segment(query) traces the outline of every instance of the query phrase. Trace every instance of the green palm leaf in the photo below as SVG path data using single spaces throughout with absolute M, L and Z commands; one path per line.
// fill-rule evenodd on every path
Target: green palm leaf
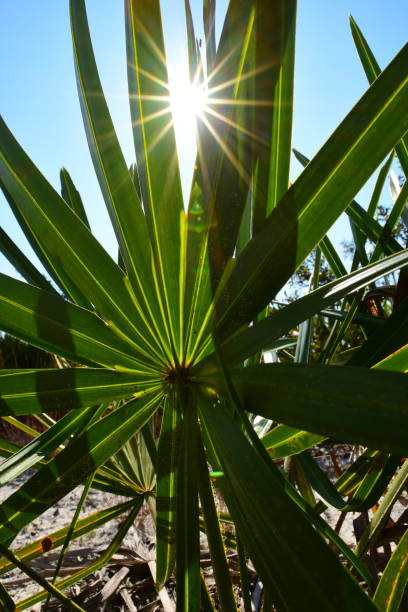
M 115 326 L 107 324 L 94 313 L 79 307 L 57 296 L 4 275 L 0 273 L 0 320 L 2 329 L 15 336 L 39 347 L 85 365 L 95 365 L 96 363 L 110 367 L 120 367 L 139 370 L 154 370 L 157 365 L 146 351 L 140 352 L 140 346 L 122 334 L 118 337 Z
M 176 523 L 177 481 L 177 470 L 179 461 L 181 424 L 181 410 L 174 402 L 166 401 L 165 406 L 158 449 L 157 464 L 156 522 L 156 584 L 162 586 L 171 575 L 174 569 L 176 549 Z
M 399 455 L 406 455 L 408 446 L 404 430 L 408 423 L 408 409 L 406 401 L 408 390 L 407 376 L 395 372 L 377 371 L 345 367 L 295 364 L 265 364 L 231 371 L 232 380 L 246 410 L 293 427 L 297 427 L 320 435 L 384 450 Z M 220 375 L 207 378 L 217 389 L 224 389 L 224 384 Z
M 158 395 L 150 395 L 149 399 L 131 401 L 99 421 L 72 441 L 65 449 L 43 467 L 28 481 L 18 490 L 4 501 L 1 508 L 2 524 L 0 528 L 0 542 L 8 542 L 13 540 L 22 527 L 26 525 L 69 492 L 72 488 L 81 483 L 87 476 L 93 472 L 121 447 L 126 440 L 145 424 L 155 411 L 159 400 Z
M 0 370 L 0 415 L 18 415 L 60 411 L 83 408 L 108 400 L 120 399 L 132 396 L 142 396 L 151 389 L 158 386 L 158 380 L 150 378 L 143 373 L 135 372 L 131 374 L 103 369 L 79 368 L 63 368 L 65 369 L 17 370 Z
M 281 310 L 273 312 L 270 316 L 249 328 L 235 335 L 223 345 L 223 356 L 228 363 L 234 363 L 242 361 L 258 350 L 265 348 L 272 342 L 309 317 L 321 311 L 330 304 L 351 293 L 391 271 L 406 265 L 408 261 L 408 249 L 384 259 L 377 263 L 369 265 L 329 283 L 288 305 Z M 198 369 L 205 371 L 206 367 L 215 361 L 213 355 L 199 365 Z M 387 331 L 382 336 L 386 338 Z
M 337 217 L 346 207 L 383 158 L 408 128 L 408 112 L 400 114 L 402 108 L 408 109 L 408 45 L 406 45 L 361 99 L 286 194 L 268 218 L 263 228 L 238 257 L 217 303 L 218 320 L 217 325 L 220 334 L 224 338 L 248 321 L 273 297 L 316 244 L 321 240 Z M 274 265 L 278 255 L 283 249 L 292 255 L 278 266 Z M 244 300 L 246 308 L 238 307 Z M 396 121 L 396 114 L 400 117 L 400 122 Z M 269 283 L 263 282 L 266 275 Z
M 283 480 L 273 464 L 268 465 L 261 459 L 222 405 L 215 406 L 202 402 L 200 406 L 200 414 L 207 434 L 211 439 L 231 485 L 227 501 L 231 512 L 240 529 L 240 533 L 266 588 L 270 589 L 275 605 L 285 609 L 300 609 L 306 605 L 311 609 L 340 610 L 375 610 L 373 605 L 312 528 L 296 505 L 292 502 L 284 491 Z M 302 555 L 308 550 L 308 564 L 302 563 Z M 334 603 L 332 596 L 334 591 L 339 596 Z M 319 565 L 319 573 L 312 569 Z M 266 523 L 270 528 L 264 530 Z
M 177 476 L 177 503 L 176 526 L 176 556 L 177 608 L 183 612 L 200 609 L 200 548 L 199 525 L 198 489 L 196 473 L 198 455 L 199 433 L 198 429 L 197 412 L 192 396 L 184 398 L 183 404 L 184 414 L 181 438 L 180 458 Z

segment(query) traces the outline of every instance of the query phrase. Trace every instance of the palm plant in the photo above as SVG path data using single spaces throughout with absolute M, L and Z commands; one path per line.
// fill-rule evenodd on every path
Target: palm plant
M 22 609 L 52 593 L 73 609 L 79 609 L 61 591 L 109 560 L 147 499 L 157 522 L 156 583 L 158 590 L 175 572 L 178 610 L 214 609 L 200 570 L 200 528 L 207 536 L 221 610 L 237 610 L 223 540 L 238 548 L 246 609 L 249 605 L 244 560 L 249 556 L 264 585 L 264 608 L 346 610 L 398 609 L 407 579 L 407 536 L 403 537 L 378 584 L 363 562 L 406 481 L 408 463 L 399 468 L 400 458 L 407 455 L 407 299 L 386 319 L 358 318 L 361 294 L 355 292 L 408 264 L 408 252 L 373 217 L 390 162 L 382 169 L 368 213 L 352 199 L 388 153 L 393 159 L 395 149 L 407 177 L 408 81 L 408 44 L 381 74 L 356 24 L 352 27 L 363 62 L 374 70 L 373 83 L 296 181 L 289 187 L 296 9 L 296 0 L 230 0 L 220 41 L 216 46 L 214 23 L 215 0 L 204 0 L 206 71 L 195 38 L 188 0 L 186 6 L 191 78 L 208 89 L 207 106 L 198 118 L 197 156 L 189 204 L 184 208 L 173 125 L 169 120 L 168 83 L 159 0 L 125 0 L 129 97 L 137 162 L 129 170 L 122 155 L 99 80 L 89 33 L 84 0 L 70 0 L 71 24 L 79 97 L 93 163 L 120 248 L 116 264 L 91 233 L 81 199 L 66 169 L 61 170 L 62 197 L 54 190 L 1 121 L 0 181 L 6 198 L 50 278 L 46 279 L 2 232 L 1 246 L 27 283 L 0 274 L 0 329 L 78 365 L 56 369 L 2 370 L 0 376 L 0 411 L 5 416 L 69 412 L 22 450 L 1 442 L 6 461 L 0 466 L 2 484 L 33 465 L 38 472 L 2 504 L 0 534 L 1 572 L 17 565 L 37 579 L 45 591 L 17 605 Z M 25 563 L 41 551 L 35 545 L 14 553 L 9 549 L 18 532 L 74 487 L 86 481 L 85 494 L 91 485 L 129 497 L 128 501 L 77 523 L 48 539 L 55 547 L 127 510 L 128 515 L 106 553 L 87 569 L 49 585 Z M 267 317 L 269 303 L 318 244 L 336 279 L 319 289 L 313 278 L 308 294 Z M 391 481 L 381 509 L 354 553 L 320 516 L 325 505 L 315 500 L 312 490 L 344 512 L 367 509 L 380 498 Z M 367 447 L 361 458 L 333 485 L 307 452 L 327 437 Z M 341 319 L 319 364 L 307 364 L 312 315 L 337 316 L 328 308 L 342 299 Z M 326 233 L 344 210 L 350 215 L 359 256 L 348 275 Z M 369 338 L 344 367 L 329 365 L 336 347 L 353 319 L 361 323 Z M 283 337 L 300 324 L 294 363 L 263 363 L 264 351 L 281 349 Z M 389 226 L 398 221 L 408 196 L 406 181 L 389 216 Z M 297 476 L 286 479 L 273 461 L 286 456 Z M 227 506 L 229 516 L 219 515 L 214 497 L 214 481 Z M 269 431 L 261 438 L 252 425 L 254 414 L 265 418 Z M 0 596 L 4 609 L 14 609 L 13 601 L 3 587 Z M 364 247 L 367 237 L 378 245 L 370 262 Z M 226 533 L 223 520 L 233 521 L 233 535 Z M 344 555 L 344 563 L 333 551 L 333 545 Z

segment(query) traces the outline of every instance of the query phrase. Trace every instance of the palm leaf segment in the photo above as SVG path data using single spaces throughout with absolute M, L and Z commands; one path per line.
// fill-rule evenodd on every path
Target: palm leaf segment
M 0 326 L 5 331 L 81 365 L 54 371 L 3 371 L 0 377 L 0 414 L 17 415 L 54 410 L 83 410 L 102 402 L 119 401 L 118 408 L 83 431 L 28 484 L 22 505 L 18 492 L 4 503 L 0 539 L 8 543 L 25 524 L 100 466 L 152 418 L 158 407 L 163 413 L 159 445 L 149 445 L 157 474 L 157 583 L 164 584 L 176 565 L 179 609 L 198 609 L 200 602 L 199 539 L 199 497 L 204 512 L 222 607 L 234 610 L 231 583 L 225 579 L 226 565 L 206 461 L 224 473 L 222 491 L 245 545 L 275 603 L 283 609 L 302 606 L 305 596 L 316 606 L 331 610 L 333 589 L 344 598 L 337 609 L 373 609 L 373 605 L 309 524 L 294 493 L 289 496 L 275 467 L 263 450 L 241 433 L 254 434 L 242 408 L 303 428 L 310 422 L 293 410 L 305 375 L 311 388 L 307 398 L 317 413 L 330 403 L 331 417 L 313 420 L 313 431 L 403 453 L 404 441 L 399 434 L 408 421 L 405 376 L 389 372 L 361 376 L 359 371 L 288 366 L 280 373 L 279 366 L 228 367 L 252 355 L 302 320 L 330 304 L 330 296 L 311 293 L 294 316 L 284 310 L 266 329 L 265 345 L 251 323 L 261 319 L 267 305 L 345 209 L 372 172 L 408 129 L 408 46 L 402 50 L 354 108 L 296 182 L 288 189 L 296 9 L 296 1 L 231 0 L 216 52 L 213 20 L 216 3 L 205 2 L 208 68 L 206 109 L 198 118 L 198 150 L 188 210 L 184 209 L 174 130 L 169 107 L 169 89 L 159 1 L 125 0 L 129 96 L 137 164 L 128 170 L 117 139 L 96 68 L 83 0 L 70 0 L 71 23 L 79 98 L 92 159 L 119 246 L 119 264 L 115 263 L 91 233 L 82 202 L 66 169 L 61 172 L 63 198 L 52 188 L 1 121 L 0 181 L 11 207 L 60 293 L 37 277 L 9 243 L 15 261 L 34 286 L 0 275 Z M 398 252 L 376 266 L 333 287 L 333 300 L 408 262 L 407 252 Z M 203 84 L 204 74 L 189 9 L 186 2 L 192 77 Z M 364 421 L 370 412 L 371 429 L 343 422 L 342 411 L 345 396 Z M 315 551 L 312 565 L 322 568 L 317 574 L 299 562 L 304 548 Z M 395 391 L 389 400 L 378 393 L 388 380 Z M 259 532 L 259 518 L 274 525 L 266 534 Z M 397 426 L 382 430 L 389 409 Z M 44 483 L 58 473 L 58 486 L 51 489 Z M 121 470 L 127 461 L 126 449 L 116 461 Z M 248 522 L 254 503 L 260 513 Z M 345 393 L 332 394 L 331 381 Z M 297 574 L 297 589 L 290 585 L 293 572 Z M 375 398 L 375 411 L 366 407 Z

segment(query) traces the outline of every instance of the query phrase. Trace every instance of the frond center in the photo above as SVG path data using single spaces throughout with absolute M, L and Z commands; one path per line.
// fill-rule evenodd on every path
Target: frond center
M 192 375 L 190 367 L 185 365 L 180 365 L 176 366 L 172 365 L 165 366 L 163 373 L 163 378 L 166 385 L 173 388 L 179 386 L 185 387 L 190 385 L 192 381 Z

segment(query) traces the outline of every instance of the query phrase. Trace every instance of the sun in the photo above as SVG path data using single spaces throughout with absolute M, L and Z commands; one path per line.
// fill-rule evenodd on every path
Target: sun
M 177 135 L 183 140 L 195 135 L 197 118 L 205 114 L 208 102 L 208 95 L 205 85 L 199 83 L 195 80 L 191 83 L 186 75 L 180 74 L 175 75 L 170 84 L 170 109 L 172 114 L 174 126 Z

